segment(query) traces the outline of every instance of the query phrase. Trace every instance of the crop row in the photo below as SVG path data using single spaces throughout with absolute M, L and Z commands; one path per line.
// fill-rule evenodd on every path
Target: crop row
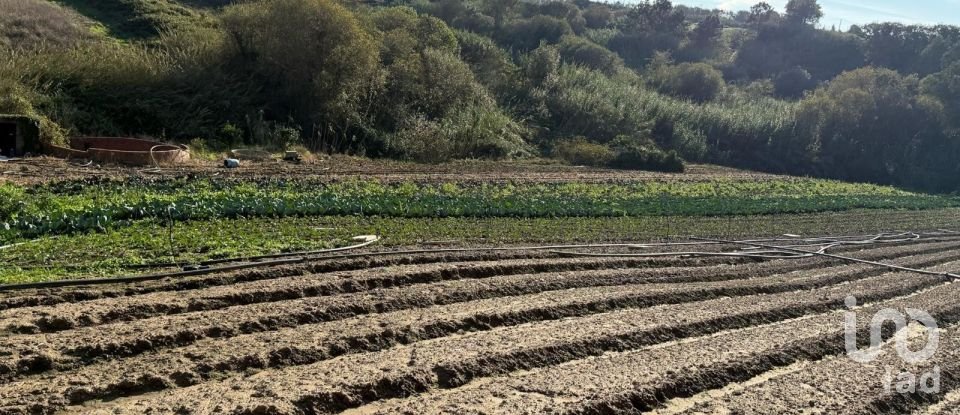
M 533 184 L 483 184 L 479 185 L 402 183 L 386 184 L 375 181 L 353 181 L 337 183 L 265 181 L 259 182 L 220 181 L 205 179 L 176 179 L 153 182 L 83 182 L 24 188 L 8 185 L 0 186 L 0 194 L 6 201 L 0 205 L 0 235 L 7 239 L 112 228 L 140 219 L 181 220 L 206 220 L 218 218 L 316 216 L 379 216 L 412 218 L 435 217 L 510 217 L 529 218 L 552 217 L 695 216 L 747 215 L 839 211 L 863 208 L 925 209 L 960 206 L 960 200 L 948 197 L 920 195 L 885 187 L 803 179 L 756 181 L 723 180 L 709 183 L 651 182 L 621 184 L 581 183 Z

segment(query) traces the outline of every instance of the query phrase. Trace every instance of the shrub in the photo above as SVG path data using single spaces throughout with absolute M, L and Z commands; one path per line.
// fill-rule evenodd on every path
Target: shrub
M 617 155 L 608 146 L 591 142 L 583 137 L 578 137 L 573 139 L 558 141 L 554 147 L 553 156 L 574 165 L 582 165 L 598 167 L 607 167 Z
M 910 175 L 905 173 L 917 165 L 924 164 L 923 149 L 919 144 L 924 142 L 934 155 L 950 148 L 937 148 L 936 143 L 943 142 L 942 127 L 937 120 L 942 118 L 942 106 L 932 105 L 919 95 L 919 82 L 915 76 L 905 77 L 890 69 L 863 68 L 843 74 L 801 101 L 798 116 L 799 135 L 810 141 L 808 146 L 819 158 L 823 169 L 832 176 L 848 180 L 909 184 Z M 928 170 L 942 166 L 927 165 Z
M 0 74 L 0 114 L 12 114 L 29 116 L 39 121 L 41 133 L 41 141 L 49 143 L 64 144 L 66 133 L 60 126 L 38 110 L 37 106 L 50 105 L 52 99 L 13 81 L 4 79 Z
M 551 117 L 543 122 L 551 128 L 554 136 L 586 136 L 595 141 L 605 143 L 622 134 L 633 135 L 642 133 L 650 129 L 650 116 L 637 106 L 645 94 L 640 87 L 631 83 L 628 73 L 618 78 L 611 78 L 598 71 L 572 65 L 562 65 L 554 81 L 536 92 L 535 96 L 539 98 Z
M 712 101 L 725 88 L 725 82 L 721 73 L 708 64 L 702 63 L 683 63 L 678 65 L 664 65 L 654 68 L 652 75 L 653 81 L 662 92 L 700 102 Z
M 563 59 L 568 62 L 583 65 L 592 69 L 599 70 L 609 75 L 614 74 L 623 68 L 623 61 L 617 54 L 603 47 L 592 42 L 576 36 L 565 36 L 559 44 L 559 51 Z
M 402 157 L 422 162 L 434 163 L 463 158 L 486 158 L 499 159 L 521 157 L 529 154 L 529 150 L 523 140 L 524 129 L 500 111 L 491 107 L 470 106 L 454 110 L 447 116 L 440 120 L 430 120 L 420 116 L 406 122 L 402 129 L 391 137 L 389 145 L 391 150 Z
M 775 93 L 780 97 L 793 98 L 800 98 L 808 90 L 814 88 L 816 84 L 809 72 L 800 67 L 795 67 L 781 73 L 773 80 Z
M 509 45 L 517 50 L 523 51 L 527 51 L 535 49 L 543 42 L 550 44 L 557 44 L 564 36 L 573 34 L 573 30 L 567 21 L 543 15 L 538 15 L 532 18 L 516 21 L 508 26 L 500 39 L 501 43 Z
M 656 146 L 652 141 L 626 136 L 619 136 L 611 143 L 611 147 L 616 154 L 609 166 L 624 169 L 661 171 L 666 172 L 683 172 L 685 168 L 683 161 L 675 150 L 665 151 Z
M 263 87 L 270 90 L 274 108 L 288 108 L 291 116 L 307 130 L 317 125 L 342 137 L 350 135 L 365 119 L 365 101 L 379 85 L 378 45 L 372 36 L 365 31 L 351 11 L 333 0 L 262 0 L 228 7 L 223 14 L 223 22 L 240 57 L 264 82 Z
M 495 94 L 499 99 L 504 100 L 516 95 L 520 87 L 520 71 L 507 52 L 497 46 L 493 40 L 484 36 L 468 32 L 458 31 L 457 38 L 460 45 L 460 58 L 469 65 L 477 80 Z
M 600 4 L 592 4 L 583 11 L 583 15 L 587 28 L 596 29 L 605 28 L 610 25 L 613 19 L 613 14 L 608 6 Z

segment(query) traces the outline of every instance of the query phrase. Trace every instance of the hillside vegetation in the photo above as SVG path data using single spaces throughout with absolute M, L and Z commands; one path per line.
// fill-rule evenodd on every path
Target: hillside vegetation
M 252 2 L 147 0 L 64 0 L 57 5 L 32 0 L 18 3 L 0 24 L 0 112 L 26 113 L 42 118 L 49 141 L 71 134 L 147 135 L 217 148 L 245 145 L 276 147 L 304 145 L 313 150 L 433 162 L 461 158 L 558 157 L 577 164 L 671 171 L 682 171 L 684 160 L 717 163 L 752 169 L 887 184 L 937 191 L 957 191 L 960 163 L 960 27 L 929 27 L 882 23 L 840 31 L 816 28 L 822 14 L 816 0 L 792 0 L 782 12 L 762 2 L 747 11 L 732 13 L 677 6 L 662 0 L 627 6 L 580 1 L 528 2 L 515 0 L 413 1 L 257 0 Z M 62 25 L 27 17 L 39 15 L 31 7 L 58 16 L 81 13 Z M 91 27 L 78 24 L 80 18 L 98 22 Z

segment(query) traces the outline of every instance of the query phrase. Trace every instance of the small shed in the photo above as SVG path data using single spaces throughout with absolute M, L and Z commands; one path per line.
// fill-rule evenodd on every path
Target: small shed
M 29 116 L 17 115 L 6 115 L 0 114 L 0 156 L 9 157 L 17 157 L 25 155 L 27 153 L 38 153 L 41 149 L 41 133 L 39 121 Z

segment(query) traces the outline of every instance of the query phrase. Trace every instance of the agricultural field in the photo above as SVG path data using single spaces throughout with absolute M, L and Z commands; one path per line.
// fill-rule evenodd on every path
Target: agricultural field
M 380 235 L 380 246 L 401 247 L 426 244 L 482 246 L 504 244 L 586 242 L 628 242 L 675 239 L 687 236 L 740 237 L 800 233 L 806 235 L 876 232 L 903 229 L 952 228 L 960 211 L 960 198 L 910 192 L 890 187 L 755 173 L 712 166 L 695 165 L 682 174 L 578 168 L 553 164 L 470 162 L 430 165 L 336 157 L 297 165 L 273 162 L 252 163 L 234 171 L 216 167 L 214 162 L 197 162 L 176 168 L 134 169 L 119 167 L 84 167 L 44 158 L 9 165 L 0 180 L 0 282 L 17 282 L 149 272 L 154 264 L 178 264 L 346 246 L 353 235 Z
M 698 165 L 685 174 L 661 174 L 529 164 L 505 168 L 477 161 L 431 166 L 388 162 L 370 169 L 360 161 L 253 165 L 233 171 L 192 164 L 179 169 L 90 168 L 42 159 L 10 167 L 0 188 L 0 414 L 139 414 L 638 413 L 682 414 L 807 412 L 812 413 L 951 413 L 960 403 L 954 330 L 960 318 L 955 271 L 960 271 L 960 199 L 873 185 L 752 173 Z M 848 314 L 859 315 L 853 328 L 861 340 L 870 338 L 868 317 L 884 309 L 929 312 L 943 333 L 935 356 L 920 363 L 905 363 L 892 352 L 899 338 L 888 328 L 882 334 L 884 354 L 875 364 L 858 364 L 845 355 Z M 937 390 L 888 393 L 886 372 L 939 373 Z M 31 176 L 31 168 L 62 168 L 60 178 Z M 796 252 L 789 249 L 824 252 L 875 264 Z
M 759 261 L 741 257 L 594 257 L 569 255 L 608 252 L 597 247 L 553 250 L 465 251 L 344 255 L 315 258 L 301 263 L 150 280 L 129 284 L 19 290 L 0 294 L 1 357 L 0 411 L 7 413 L 271 413 L 531 413 L 548 412 L 602 413 L 656 410 L 665 413 L 778 413 L 802 407 L 820 413 L 868 413 L 921 410 L 943 399 L 930 413 L 948 413 L 957 400 L 946 392 L 956 387 L 953 325 L 960 317 L 957 286 L 947 275 L 923 275 L 816 257 Z M 889 394 L 883 390 L 881 366 L 852 364 L 844 355 L 844 301 L 855 294 L 864 316 L 883 308 L 925 310 L 937 319 L 945 333 L 935 360 L 912 366 L 883 357 L 898 368 L 917 371 L 936 363 L 943 374 L 938 394 Z M 944 273 L 960 267 L 960 237 L 952 233 L 931 233 L 874 244 L 840 246 L 832 252 Z M 686 251 L 719 252 L 721 247 L 705 244 L 682 247 Z M 682 248 L 664 246 L 656 249 L 670 252 Z

